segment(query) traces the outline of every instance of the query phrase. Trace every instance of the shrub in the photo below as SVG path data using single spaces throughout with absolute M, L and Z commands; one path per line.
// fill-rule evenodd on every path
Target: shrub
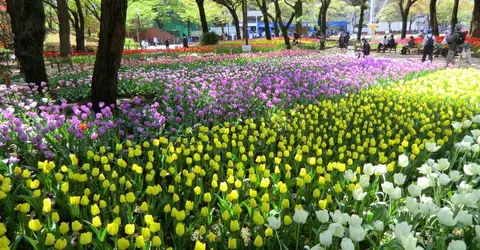
M 219 36 L 214 32 L 210 32 L 202 35 L 201 40 L 201 44 L 204 45 L 214 45 L 218 44 L 219 38 Z

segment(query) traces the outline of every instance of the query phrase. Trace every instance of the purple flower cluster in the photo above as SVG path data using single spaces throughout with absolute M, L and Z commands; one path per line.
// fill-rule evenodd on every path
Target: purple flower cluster
M 143 100 L 137 98 L 119 103 L 117 113 L 110 107 L 104 107 L 101 113 L 94 114 L 90 104 L 82 105 L 70 105 L 64 100 L 56 104 L 29 91 L 15 88 L 0 94 L 0 155 L 11 145 L 24 145 L 25 150 L 29 149 L 27 143 L 32 143 L 35 151 L 41 151 L 48 159 L 59 153 L 80 152 L 98 144 L 113 144 L 125 139 L 139 140 L 153 138 L 165 133 L 176 133 L 179 128 L 195 127 L 201 124 L 206 125 L 243 118 L 261 116 L 275 108 L 283 109 L 293 107 L 298 104 L 316 103 L 323 98 L 358 91 L 363 88 L 377 84 L 382 79 L 394 80 L 403 78 L 410 73 L 434 69 L 438 66 L 410 61 L 397 61 L 381 59 L 372 59 L 358 60 L 339 55 L 323 56 L 315 55 L 286 56 L 272 60 L 255 61 L 242 65 L 235 65 L 199 68 L 195 70 L 179 69 L 158 69 L 132 68 L 119 74 L 119 85 L 132 85 L 136 87 L 147 85 L 156 93 L 154 100 Z M 74 86 L 91 84 L 89 79 L 80 79 L 75 82 L 65 81 L 58 84 L 60 89 Z M 166 126 L 169 130 L 164 132 Z

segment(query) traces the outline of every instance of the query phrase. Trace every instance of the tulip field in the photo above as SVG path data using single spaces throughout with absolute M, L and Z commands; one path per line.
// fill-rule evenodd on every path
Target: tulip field
M 91 72 L 62 73 L 52 78 L 48 95 L 41 95 L 30 89 L 14 86 L 0 94 L 0 249 L 280 249 L 329 249 L 333 250 L 394 249 L 418 250 L 425 249 L 471 250 L 480 248 L 480 70 L 451 68 L 412 60 L 358 59 L 340 55 L 325 55 L 300 50 L 253 54 L 166 58 L 124 61 L 119 73 L 119 94 L 122 99 L 117 107 L 106 106 L 96 115 L 88 102 Z

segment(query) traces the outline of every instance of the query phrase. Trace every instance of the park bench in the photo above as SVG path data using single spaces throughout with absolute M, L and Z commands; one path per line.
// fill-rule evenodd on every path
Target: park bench
M 415 45 L 411 48 L 407 48 L 406 50 L 406 54 L 411 54 L 411 51 L 415 51 L 416 50 L 418 55 L 418 53 L 423 53 L 423 48 L 422 44 L 413 44 Z
M 383 53 L 382 52 L 384 53 L 388 51 L 390 54 L 392 51 L 393 50 L 396 54 L 397 52 L 398 43 L 394 43 L 396 44 L 392 47 L 388 47 L 387 49 L 378 49 L 378 47 L 376 51 L 379 53 Z

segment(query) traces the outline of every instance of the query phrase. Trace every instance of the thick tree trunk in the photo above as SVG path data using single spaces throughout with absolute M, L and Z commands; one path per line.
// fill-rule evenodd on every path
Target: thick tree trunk
M 452 34 L 455 30 L 455 26 L 458 22 L 458 12 L 459 4 L 459 0 L 454 0 L 454 4 L 452 12 L 451 27 Z
M 480 0 L 475 0 L 474 3 L 474 7 L 472 21 L 472 30 L 470 35 L 473 37 L 478 38 L 480 38 Z
M 408 17 L 404 15 L 402 15 L 402 26 L 401 37 L 402 39 L 406 37 L 407 29 Z
M 188 37 L 191 37 L 191 22 L 189 21 L 187 21 L 187 27 Z
M 275 37 L 279 37 L 280 35 L 280 31 L 278 23 L 278 19 L 277 17 L 273 20 L 274 30 Z
M 326 37 L 327 25 L 327 13 L 330 2 L 330 0 L 326 1 L 322 1 L 322 5 L 320 9 L 320 17 L 321 15 L 320 22 L 320 30 L 324 36 L 325 37 Z
M 287 49 L 287 50 L 291 49 L 290 36 L 289 38 L 288 31 L 288 26 L 286 26 L 282 25 L 281 30 L 282 30 L 282 34 L 284 39 L 285 45 Z
M 302 22 L 301 18 L 303 14 L 303 9 L 302 2 L 301 0 L 297 0 L 297 1 L 294 6 L 295 15 L 297 20 L 296 21 L 295 29 L 297 34 L 301 37 L 302 35 Z
M 99 43 L 92 80 L 91 96 L 93 107 L 97 113 L 100 109 L 99 105 L 102 101 L 106 105 L 116 104 L 117 92 L 118 71 L 120 66 L 125 38 L 126 32 L 126 16 L 128 0 L 111 0 L 109 1 L 102 1 L 101 6 L 101 15 Z
M 85 22 L 81 4 L 80 0 L 75 0 L 78 15 L 79 23 L 79 28 L 80 29 L 76 30 L 76 51 L 85 51 Z
M 437 0 L 430 0 L 429 8 L 430 14 L 430 26 L 432 30 L 432 34 L 436 36 L 439 36 L 439 31 L 437 15 L 437 7 L 436 9 Z
M 240 39 L 241 35 L 241 32 L 239 22 L 239 18 L 237 14 L 235 9 L 232 9 L 228 8 L 230 13 L 232 17 L 235 28 L 236 34 L 237 39 Z
M 45 28 L 45 14 L 42 0 L 31 0 L 27 1 L 23 0 L 7 0 L 7 10 L 11 18 L 12 30 L 14 34 L 14 43 L 15 55 L 18 59 L 20 63 L 21 71 L 24 72 L 26 83 L 34 83 L 38 86 L 40 91 L 42 90 L 42 83 L 48 83 L 43 56 L 43 43 L 46 31 Z
M 271 32 L 269 24 L 269 19 L 267 11 L 267 5 L 266 0 L 262 0 L 262 9 L 264 22 L 265 30 L 265 35 L 267 40 L 271 40 Z
M 362 34 L 363 24 L 364 20 L 364 16 L 366 8 L 366 7 L 363 3 L 362 6 L 360 8 L 360 13 L 358 26 L 357 39 L 359 41 L 361 40 Z
M 204 0 L 195 0 L 197 4 L 199 11 L 201 24 L 202 28 L 202 32 L 203 34 L 208 33 L 208 26 L 206 18 L 205 10 L 204 5 Z
M 69 15 L 68 6 L 66 2 L 66 0 L 57 0 L 58 16 L 59 20 L 59 24 L 60 46 L 60 54 L 63 58 L 69 55 L 71 51 L 70 44 L 70 30 Z

